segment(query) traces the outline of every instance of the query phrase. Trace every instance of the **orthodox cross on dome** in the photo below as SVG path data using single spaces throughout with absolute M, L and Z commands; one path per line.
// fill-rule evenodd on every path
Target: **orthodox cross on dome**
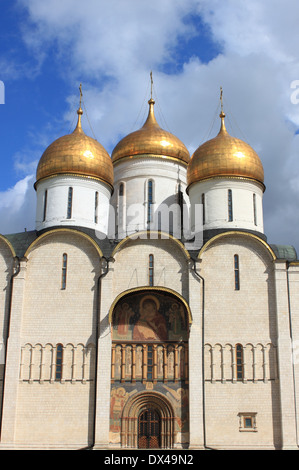
M 224 88 L 220 87 L 220 95 L 221 111 L 219 116 L 221 119 L 221 127 L 220 132 L 227 132 L 226 129 L 224 121 L 225 115 L 226 117 L 223 107 L 223 89 Z
M 153 99 L 153 95 L 152 97 L 153 93 L 153 75 L 151 70 L 150 74 L 151 84 L 151 100 Z
M 78 120 L 77 125 L 74 132 L 82 129 L 81 124 L 81 116 L 83 115 L 83 111 L 81 106 L 82 102 L 83 93 L 82 92 L 82 86 L 81 82 L 79 87 L 80 95 L 79 107 L 77 111 L 78 116 Z
M 81 82 L 79 87 L 80 95 L 80 100 L 79 107 L 81 108 L 82 99 L 83 95 L 82 90 L 82 86 Z
M 221 108 L 221 112 L 220 117 L 225 117 L 225 114 L 223 108 L 223 89 L 224 88 L 220 87 L 220 96 Z
M 82 84 L 80 83 L 79 89 L 80 95 L 79 108 L 77 112 L 79 116 L 81 114 L 82 116 L 83 112 L 82 107 L 81 108 L 83 96 L 82 89 Z
M 155 102 L 153 98 L 153 75 L 151 70 L 150 74 L 151 86 L 151 96 L 148 102 L 149 106 L 149 114 L 146 122 L 145 125 L 150 122 L 156 124 L 156 119 L 155 121 L 154 113 L 153 109 Z

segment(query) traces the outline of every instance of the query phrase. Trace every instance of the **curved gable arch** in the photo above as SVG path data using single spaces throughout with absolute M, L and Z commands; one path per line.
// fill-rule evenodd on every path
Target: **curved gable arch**
M 200 250 L 198 254 L 198 259 L 201 259 L 205 251 L 214 243 L 219 240 L 229 237 L 233 236 L 237 236 L 245 238 L 249 238 L 255 241 L 263 246 L 268 253 L 274 262 L 276 260 L 276 256 L 274 252 L 267 242 L 266 242 L 257 236 L 248 232 L 232 231 L 228 231 L 230 232 L 224 232 L 217 235 L 208 240 L 203 246 Z
M 129 289 L 121 293 L 116 297 L 111 306 L 108 314 L 109 322 L 111 325 L 114 309 L 118 302 L 124 297 L 130 294 L 141 292 L 164 292 L 168 293 L 176 297 L 185 307 L 187 312 L 189 324 L 192 324 L 192 316 L 190 308 L 188 302 L 179 294 L 175 291 L 171 289 L 163 287 L 155 287 L 144 286 L 136 288 Z
M 12 245 L 6 237 L 0 234 L 0 241 L 2 241 L 7 245 L 10 250 L 13 257 L 16 257 L 16 253 L 13 246 Z
M 167 233 L 156 231 L 143 231 L 133 234 L 129 235 L 118 243 L 114 249 L 112 255 L 113 258 L 129 241 L 134 240 L 144 240 L 142 241 L 151 240 L 155 240 L 159 239 L 164 240 L 169 240 L 178 246 L 181 251 L 187 260 L 191 259 L 190 258 L 190 254 L 185 247 L 182 242 L 171 235 Z M 151 233 L 154 236 L 151 239 Z
M 79 236 L 89 241 L 93 246 L 96 250 L 99 255 L 100 258 L 102 258 L 103 254 L 100 248 L 94 240 L 88 235 L 83 232 L 77 230 L 65 228 L 61 228 L 57 229 L 49 230 L 41 235 L 30 244 L 26 251 L 24 255 L 27 259 L 31 252 L 40 241 L 53 235 L 62 233 L 64 232 L 74 234 Z

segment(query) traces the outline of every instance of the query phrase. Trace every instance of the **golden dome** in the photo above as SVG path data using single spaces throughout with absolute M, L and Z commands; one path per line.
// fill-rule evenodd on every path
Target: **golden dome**
M 77 112 L 78 116 L 78 120 L 77 125 L 73 133 L 61 137 L 56 140 L 46 149 L 41 158 L 38 165 L 36 175 L 36 182 L 48 177 L 60 174 L 69 174 L 83 176 L 98 179 L 113 187 L 113 167 L 111 159 L 109 155 L 102 145 L 94 139 L 86 135 L 82 129 L 81 124 L 81 117 L 83 112 L 80 106 Z
M 243 141 L 234 137 L 230 136 L 226 129 L 224 121 L 225 115 L 222 110 L 220 115 L 221 121 L 221 128 L 217 136 L 201 145 L 194 153 L 191 158 L 187 171 L 187 181 L 188 187 L 192 184 L 209 178 L 225 176 L 246 178 L 255 180 L 263 185 L 264 181 L 264 173 L 263 166 L 259 157 L 252 147 Z
M 148 101 L 149 107 L 149 111 L 147 119 L 142 128 L 126 136 L 117 144 L 112 153 L 112 162 L 114 163 L 124 158 L 134 158 L 141 155 L 149 155 L 152 157 L 175 159 L 186 164 L 190 161 L 190 155 L 184 144 L 174 135 L 160 128 L 155 118 L 154 111 L 154 106 L 155 102 L 152 98 Z

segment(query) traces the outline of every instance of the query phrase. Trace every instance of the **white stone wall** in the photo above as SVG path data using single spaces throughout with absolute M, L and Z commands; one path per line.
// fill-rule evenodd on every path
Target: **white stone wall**
M 3 351 L 1 345 L 3 344 L 5 336 L 7 335 L 7 328 L 8 314 L 9 304 L 8 306 L 10 291 L 10 279 L 13 272 L 13 265 L 14 261 L 12 252 L 8 245 L 4 241 L 0 239 L 0 358 Z
M 44 237 L 30 250 L 28 257 L 19 338 L 15 355 L 17 359 L 14 364 L 14 388 L 17 387 L 17 398 L 14 421 L 15 425 L 14 442 L 25 445 L 52 446 L 87 446 L 92 433 L 94 409 L 93 405 L 95 386 L 95 358 L 96 296 L 96 281 L 100 271 L 100 256 L 94 246 L 85 238 L 73 232 L 67 231 L 57 231 Z M 63 357 L 63 372 L 61 380 L 55 382 L 55 347 L 59 342 L 64 346 Z M 68 256 L 66 289 L 61 290 L 62 262 L 62 254 L 66 252 Z M 91 361 L 90 348 L 93 352 Z
M 108 314 L 115 297 L 130 289 L 148 286 L 148 255 L 154 254 L 154 286 L 172 289 L 188 301 L 192 316 L 189 344 L 189 374 L 190 448 L 235 448 L 294 448 L 296 444 L 296 411 L 298 371 L 296 348 L 299 341 L 299 323 L 297 319 L 299 296 L 299 273 L 297 264 L 287 265 L 285 261 L 275 261 L 264 243 L 249 235 L 235 234 L 217 236 L 202 252 L 196 266 L 205 283 L 190 269 L 192 265 L 182 247 L 173 240 L 128 240 L 115 249 L 114 260 L 101 285 L 98 308 L 99 343 L 98 347 L 97 390 L 95 395 L 96 295 L 95 283 L 100 271 L 100 254 L 89 240 L 78 234 L 67 230 L 54 232 L 42 237 L 29 251 L 27 260 L 21 261 L 21 271 L 15 280 L 12 307 L 11 333 L 8 346 L 8 358 L 1 447 L 80 448 L 89 445 L 93 436 L 94 410 L 96 405 L 95 430 L 95 444 L 98 449 L 109 446 L 111 339 Z M 62 380 L 56 382 L 51 371 L 57 343 L 64 344 L 64 371 Z M 235 346 L 238 342 L 244 346 L 244 378 L 237 381 L 236 372 Z M 68 253 L 67 289 L 61 290 L 62 253 Z M 234 279 L 234 254 L 239 254 L 240 290 L 235 290 Z M 3 246 L 3 287 L 11 257 L 7 247 Z M 249 430 L 242 427 L 242 413 L 254 415 L 255 427 Z M 205 359 L 202 367 L 202 353 Z
M 294 374 L 293 378 L 294 382 L 295 394 L 295 404 L 296 410 L 298 410 L 299 404 L 299 266 L 298 262 L 294 262 L 296 263 L 291 263 L 287 270 L 287 276 L 289 288 L 288 294 L 289 296 L 290 334 L 292 345 L 292 362 L 293 368 L 292 373 Z M 296 419 L 296 424 L 295 422 L 296 429 L 299 429 L 299 417 L 297 412 Z M 299 445 L 298 436 L 296 444 Z
M 200 217 L 196 217 L 194 210 L 195 205 L 202 205 L 202 194 L 204 194 L 205 202 L 205 223 L 203 227 L 205 230 L 216 229 L 229 229 L 233 230 L 236 228 L 260 232 L 264 233 L 263 220 L 263 208 L 262 204 L 263 190 L 261 186 L 253 181 L 230 178 L 215 178 L 193 184 L 189 189 L 190 204 L 192 208 L 191 215 L 191 226 L 194 231 L 198 225 L 200 230 L 202 221 Z M 233 221 L 228 221 L 228 192 L 229 188 L 232 192 L 232 203 Z M 253 197 L 254 193 L 256 202 L 256 217 L 254 217 L 254 208 Z
M 147 194 L 147 185 L 149 180 L 153 180 L 153 213 L 157 215 L 159 211 L 163 214 L 161 222 L 161 230 L 169 232 L 169 220 L 167 215 L 162 211 L 169 207 L 174 209 L 174 220 L 180 220 L 180 215 L 176 214 L 177 208 L 173 206 L 178 204 L 178 189 L 180 184 L 184 199 L 188 208 L 189 206 L 188 197 L 186 193 L 186 166 L 171 160 L 160 158 L 151 158 L 150 155 L 144 155 L 137 158 L 119 162 L 114 165 L 114 193 L 112 197 L 112 203 L 116 211 L 115 215 L 118 226 L 118 234 L 120 239 L 137 231 L 148 229 L 147 218 L 148 203 Z M 119 197 L 119 187 L 122 182 L 124 185 L 124 195 L 122 201 Z M 152 223 L 155 221 L 155 215 L 153 215 Z
M 265 344 L 277 337 L 276 324 L 276 313 L 274 271 L 271 255 L 262 243 L 251 237 L 235 234 L 220 237 L 205 250 L 201 258 L 200 272 L 205 279 L 205 313 L 206 325 L 205 329 L 206 341 L 218 342 L 222 337 L 224 342 L 259 342 Z M 234 257 L 236 253 L 239 257 L 240 290 L 235 290 Z
M 275 280 L 276 302 L 277 319 L 278 341 L 278 362 L 279 376 L 280 398 L 282 445 L 282 449 L 292 449 L 297 448 L 296 409 L 296 372 L 295 355 L 294 340 L 292 323 L 294 319 L 291 308 L 293 302 L 291 296 L 294 284 L 290 282 L 290 278 L 288 270 L 288 265 L 285 260 L 277 260 L 275 263 Z
M 169 288 L 177 292 L 184 297 L 188 302 L 188 261 L 183 249 L 178 246 L 176 242 L 171 239 L 148 240 L 139 238 L 135 240 L 128 240 L 125 244 L 115 255 L 115 262 L 111 267 L 113 274 L 113 301 L 116 296 L 125 291 L 136 287 L 149 286 L 149 255 L 154 254 L 154 286 Z
M 8 332 L 8 323 L 10 291 L 10 282 L 11 276 L 13 272 L 13 254 L 6 242 L 0 239 L 0 401 L 2 405 L 3 382 L 4 366 L 5 362 L 6 348 L 6 340 Z M 1 404 L 0 406 L 0 412 L 1 410 Z
M 270 382 L 266 384 L 261 381 L 255 384 L 239 382 L 222 384 L 205 382 L 205 402 L 206 436 L 207 446 L 216 449 L 243 449 L 248 450 L 269 449 L 274 450 L 276 445 L 279 449 L 281 445 L 279 395 L 279 388 L 277 383 Z M 256 413 L 256 428 L 253 430 L 246 430 L 242 429 L 240 421 L 240 413 L 251 414 Z
M 272 448 L 281 445 L 279 372 L 277 362 L 277 333 L 274 267 L 273 259 L 265 246 L 254 238 L 238 235 L 217 237 L 203 253 L 199 262 L 199 272 L 205 279 L 204 332 L 205 356 L 205 380 L 204 385 L 206 445 L 217 448 Z M 244 375 L 242 380 L 237 380 L 235 344 L 243 345 L 243 355 Z M 240 427 L 240 413 L 248 413 L 255 416 L 257 427 L 253 430 L 245 430 Z M 234 267 L 234 254 L 239 254 L 240 282 L 240 290 L 235 290 Z
M 94 246 L 86 239 L 75 232 L 58 230 L 57 232 L 50 234 L 43 238 L 33 247 L 28 256 L 26 280 L 26 287 L 22 320 L 22 337 L 24 341 L 34 343 L 47 341 L 64 343 L 69 341 L 77 343 L 89 341 L 94 331 L 95 319 L 95 282 L 100 271 L 100 257 Z M 67 271 L 66 288 L 62 290 L 62 261 L 64 252 L 67 254 Z

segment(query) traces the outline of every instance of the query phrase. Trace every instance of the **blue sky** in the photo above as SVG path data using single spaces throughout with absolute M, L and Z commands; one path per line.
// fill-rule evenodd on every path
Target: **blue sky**
M 202 142 L 218 133 L 219 89 L 223 87 L 228 130 L 233 135 L 247 141 L 258 152 L 264 165 L 266 189 L 264 200 L 265 231 L 270 243 L 293 244 L 299 252 L 299 104 L 292 99 L 291 83 L 299 79 L 298 53 L 299 33 L 297 23 L 299 8 L 297 0 L 252 0 L 248 2 L 239 0 L 125 0 L 68 0 L 2 0 L 0 23 L 0 79 L 5 83 L 5 104 L 0 105 L 1 143 L 0 204 L 0 233 L 34 229 L 35 206 L 34 177 L 36 166 L 43 151 L 54 139 L 72 131 L 79 97 L 78 87 L 82 81 L 85 107 L 89 120 L 84 116 L 83 125 L 87 135 L 94 133 L 110 154 L 120 138 L 141 126 L 146 115 L 151 69 L 154 77 L 154 92 L 156 116 L 161 126 L 177 135 L 192 153 Z

